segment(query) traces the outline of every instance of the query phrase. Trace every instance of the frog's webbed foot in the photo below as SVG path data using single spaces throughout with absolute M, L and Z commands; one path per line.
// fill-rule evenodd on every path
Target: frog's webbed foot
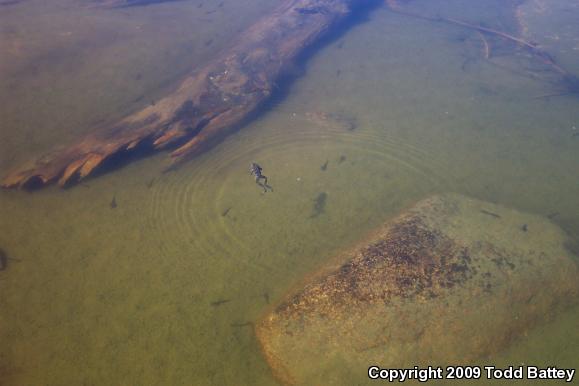
M 266 185 L 262 184 L 258 179 L 256 182 L 258 186 L 259 185 L 264 190 L 263 193 L 266 193 L 267 191 Z

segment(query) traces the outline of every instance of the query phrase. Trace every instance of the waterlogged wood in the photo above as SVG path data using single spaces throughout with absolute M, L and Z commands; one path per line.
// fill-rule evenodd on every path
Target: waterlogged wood
M 56 182 L 62 186 L 85 178 L 111 157 L 145 148 L 157 150 L 172 147 L 173 164 L 186 159 L 211 146 L 240 123 L 271 95 L 276 80 L 303 50 L 322 35 L 336 23 L 350 14 L 352 8 L 370 0 L 286 0 L 270 14 L 263 18 L 240 35 L 231 47 L 215 59 L 186 78 L 175 91 L 155 104 L 128 116 L 112 126 L 100 128 L 77 143 L 46 155 L 8 174 L 1 183 L 5 188 L 39 187 Z
M 268 362 L 276 375 L 285 385 L 359 385 L 366 369 L 374 363 L 386 368 L 411 368 L 416 365 L 474 364 L 499 352 L 539 323 L 549 320 L 556 312 L 576 303 L 579 296 L 578 267 L 574 256 L 565 248 L 566 234 L 547 219 L 462 196 L 451 194 L 426 199 L 388 223 L 358 247 L 342 254 L 269 311 L 256 326 L 256 332 Z

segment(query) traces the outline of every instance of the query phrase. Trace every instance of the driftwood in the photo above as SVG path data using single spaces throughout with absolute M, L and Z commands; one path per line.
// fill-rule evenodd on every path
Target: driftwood
M 125 118 L 110 127 L 101 128 L 75 144 L 40 158 L 29 165 L 9 173 L 0 184 L 5 188 L 30 187 L 39 187 L 56 182 L 62 186 L 85 178 L 111 157 L 133 152 L 137 149 L 149 149 L 156 150 L 172 147 L 173 164 L 186 159 L 215 143 L 250 115 L 265 100 L 271 95 L 277 79 L 281 76 L 284 69 L 294 61 L 303 50 L 351 12 L 352 7 L 369 3 L 369 0 L 285 0 L 270 14 L 259 21 L 239 36 L 236 42 L 215 59 L 183 80 L 175 92 L 152 105 Z

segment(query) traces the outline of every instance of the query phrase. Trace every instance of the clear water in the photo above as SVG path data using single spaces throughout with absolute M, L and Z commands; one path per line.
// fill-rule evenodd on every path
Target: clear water
M 282 98 L 274 99 L 259 117 L 212 149 L 172 173 L 160 174 L 167 163 L 166 154 L 158 154 L 68 189 L 49 188 L 38 192 L 0 191 L 0 246 L 15 258 L 0 275 L 0 385 L 134 384 L 276 385 L 261 354 L 250 325 L 291 288 L 330 257 L 417 200 L 434 193 L 451 191 L 550 217 L 579 244 L 579 134 L 578 95 L 534 98 L 559 91 L 543 67 L 505 43 L 493 46 L 493 62 L 484 59 L 478 34 L 460 27 L 410 18 L 378 7 L 318 48 Z M 23 0 L 20 4 L 0 6 L 0 172 L 83 135 L 97 123 L 111 122 L 167 94 L 186 72 L 223 50 L 234 35 L 281 2 L 268 0 L 219 1 L 188 0 L 117 9 L 88 8 L 85 0 Z M 529 363 L 574 367 L 579 356 L 579 307 L 553 316 L 489 362 L 510 364 Z M 523 2 L 529 37 L 539 42 L 567 68 L 579 74 L 579 8 L 573 0 Z M 460 18 L 516 33 L 511 5 L 501 1 L 416 0 L 408 5 L 414 11 Z M 250 161 L 260 162 L 275 192 L 262 195 L 246 170 Z M 355 130 L 327 117 L 324 113 L 356 119 Z M 323 211 L 315 217 L 315 200 L 325 192 Z

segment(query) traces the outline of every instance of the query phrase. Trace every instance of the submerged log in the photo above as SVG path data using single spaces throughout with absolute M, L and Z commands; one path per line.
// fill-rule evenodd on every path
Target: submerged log
M 171 154 L 174 163 L 181 161 L 209 147 L 240 123 L 271 95 L 276 81 L 286 67 L 292 63 L 303 50 L 341 20 L 350 14 L 355 5 L 369 4 L 370 0 L 285 0 L 270 14 L 259 21 L 239 36 L 230 49 L 226 50 L 214 60 L 185 78 L 175 92 L 159 101 L 154 105 L 128 116 L 112 126 L 98 129 L 77 143 L 37 159 L 31 164 L 9 173 L 0 184 L 6 188 L 29 187 L 39 187 L 56 182 L 62 186 L 85 178 L 112 156 L 128 153 L 144 147 L 156 150 L 171 147 L 175 148 Z
M 539 323 L 547 321 L 556 312 L 576 303 L 579 295 L 578 268 L 573 255 L 566 249 L 566 234 L 547 219 L 458 195 L 450 194 L 424 200 L 389 223 L 356 248 L 343 254 L 268 312 L 256 326 L 256 332 L 267 360 L 276 375 L 283 383 L 292 385 L 357 384 L 370 365 L 377 364 L 384 368 L 411 368 L 416 365 L 471 364 L 499 352 Z

